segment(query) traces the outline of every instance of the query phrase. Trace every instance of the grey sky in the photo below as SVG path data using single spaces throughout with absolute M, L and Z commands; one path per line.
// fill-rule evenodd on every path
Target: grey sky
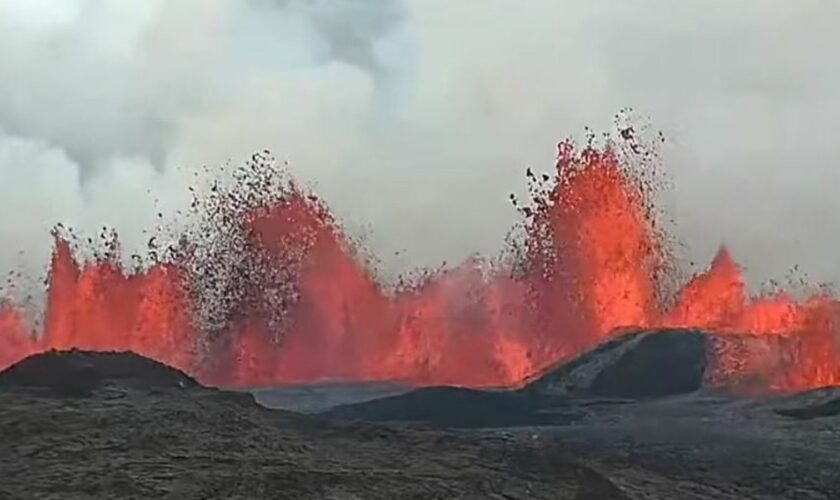
M 129 248 L 145 241 L 139 229 L 155 224 L 155 197 L 169 213 L 186 203 L 192 169 L 230 159 L 240 161 L 256 150 L 268 148 L 291 162 L 294 175 L 313 184 L 350 227 L 372 226 L 372 245 L 391 270 L 461 259 L 473 251 L 495 252 L 515 217 L 506 195 L 524 190 L 524 168 L 551 169 L 557 139 L 591 128 L 605 130 L 618 110 L 630 106 L 668 136 L 664 161 L 677 187 L 664 198 L 680 235 L 698 261 L 707 262 L 719 244 L 727 242 L 755 281 L 781 277 L 795 263 L 817 280 L 840 279 L 836 253 L 840 232 L 836 130 L 840 130 L 840 65 L 834 64 L 833 48 L 840 46 L 837 2 L 800 0 L 726 1 L 390 0 L 180 0 L 0 0 L 0 239 L 0 268 L 22 267 L 34 273 L 43 271 L 49 250 L 48 228 L 60 220 L 93 231 L 104 225 L 116 226 Z

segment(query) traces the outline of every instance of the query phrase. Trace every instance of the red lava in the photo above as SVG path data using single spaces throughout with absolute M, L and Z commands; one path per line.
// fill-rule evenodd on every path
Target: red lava
M 260 386 L 311 382 L 324 379 L 397 380 L 420 385 L 514 386 L 550 365 L 585 351 L 625 328 L 690 327 L 716 333 L 712 379 L 721 385 L 746 376 L 756 378 L 763 390 L 792 391 L 840 383 L 840 351 L 837 345 L 838 300 L 822 293 L 799 300 L 781 292 L 771 296 L 749 297 L 740 270 L 724 247 L 708 268 L 667 298 L 660 283 L 670 264 L 663 235 L 656 226 L 648 182 L 629 166 L 614 146 L 575 148 L 561 142 L 554 176 L 541 183 L 531 176 L 533 201 L 522 209 L 524 234 L 516 258 L 506 264 L 473 259 L 455 268 L 430 273 L 408 286 L 388 288 L 376 281 L 323 203 L 288 181 L 276 182 L 267 157 L 257 155 L 232 188 L 214 187 L 213 195 L 197 204 L 205 220 L 197 232 L 186 235 L 166 259 L 136 271 L 124 270 L 115 254 L 79 263 L 66 236 L 57 233 L 49 270 L 46 313 L 40 329 L 32 333 L 15 304 L 0 305 L 0 369 L 32 353 L 49 349 L 130 350 L 182 369 L 206 383 L 223 386 Z

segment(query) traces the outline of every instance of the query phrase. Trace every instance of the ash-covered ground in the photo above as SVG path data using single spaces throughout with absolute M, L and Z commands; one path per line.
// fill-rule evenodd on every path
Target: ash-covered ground
M 26 359 L 0 375 L 0 498 L 129 498 L 356 499 L 433 498 L 448 499 L 513 498 L 626 499 L 607 479 L 564 454 L 560 448 L 549 452 L 529 442 L 517 443 L 493 437 L 473 437 L 424 428 L 397 429 L 362 423 L 328 423 L 318 418 L 260 407 L 249 394 L 203 388 L 184 374 L 132 354 L 97 354 L 75 352 L 45 354 Z
M 0 374 L 0 498 L 328 498 L 337 499 L 404 498 L 735 499 L 840 499 L 840 392 L 830 389 L 777 398 L 738 398 L 713 391 L 705 385 L 707 336 L 695 330 L 635 334 L 617 338 L 565 365 L 555 367 L 517 391 L 480 391 L 457 388 L 413 389 L 393 384 L 338 384 L 257 390 L 252 394 L 206 388 L 180 372 L 132 354 L 50 353 L 30 357 Z

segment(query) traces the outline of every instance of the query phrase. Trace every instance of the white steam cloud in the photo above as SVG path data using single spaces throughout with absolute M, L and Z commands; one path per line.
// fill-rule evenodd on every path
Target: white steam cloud
M 115 226 L 128 250 L 141 249 L 159 211 L 170 214 L 186 205 L 193 170 L 230 159 L 237 163 L 265 147 L 291 162 L 292 173 L 315 188 L 352 228 L 365 224 L 373 228 L 371 244 L 390 270 L 457 261 L 475 251 L 495 253 L 515 217 L 506 195 L 524 190 L 524 167 L 551 168 L 556 140 L 590 127 L 596 131 L 608 128 L 616 111 L 630 105 L 670 139 L 664 157 L 677 188 L 665 198 L 681 236 L 698 262 L 706 263 L 721 242 L 729 244 L 754 281 L 782 277 L 795 263 L 817 280 L 840 280 L 836 254 L 840 237 L 836 130 L 840 130 L 840 69 L 832 60 L 840 35 L 834 27 L 840 4 L 812 0 L 751 2 L 653 1 L 558 2 L 554 0 L 198 0 L 125 2 L 121 0 L 0 0 L 0 269 L 19 268 L 36 275 L 44 272 L 50 247 L 49 228 L 61 221 L 93 235 L 103 226 Z

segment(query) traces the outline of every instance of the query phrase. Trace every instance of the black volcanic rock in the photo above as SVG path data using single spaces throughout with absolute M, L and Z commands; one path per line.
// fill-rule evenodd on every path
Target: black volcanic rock
M 86 396 L 96 389 L 108 385 L 146 389 L 153 388 L 190 388 L 201 387 L 194 379 L 179 370 L 130 352 L 92 352 L 73 350 L 71 351 L 51 351 L 30 356 L 10 367 L 0 373 L 0 389 L 37 389 L 47 391 L 55 395 L 70 396 Z
M 519 390 L 491 391 L 449 387 L 422 388 L 405 394 L 356 404 L 338 406 L 324 413 L 328 417 L 343 419 L 380 421 L 421 421 L 445 427 L 485 427 L 527 425 L 567 424 L 580 418 L 584 411 L 574 402 L 584 399 L 643 400 L 692 393 L 701 389 L 706 376 L 709 334 L 694 330 L 661 330 L 630 333 L 611 339 L 573 360 L 550 368 Z
M 564 424 L 580 418 L 580 412 L 573 409 L 563 411 L 543 412 L 551 406 L 547 399 L 529 392 L 504 390 L 496 391 L 471 389 L 455 387 L 431 387 L 418 389 L 403 395 L 392 396 L 361 403 L 338 406 L 323 414 L 334 418 L 356 420 L 423 422 L 442 427 L 457 428 L 503 427 L 510 426 Z M 556 403 L 560 402 L 551 398 Z
M 774 406 L 773 411 L 777 414 L 801 420 L 808 420 L 818 418 L 833 417 L 840 416 L 840 388 L 834 387 L 828 387 L 804 392 L 787 396 L 773 401 Z
M 546 395 L 570 395 L 600 397 L 642 399 L 663 397 L 694 392 L 702 388 L 706 373 L 709 344 L 709 334 L 693 330 L 663 330 L 631 333 L 610 340 L 570 362 L 553 367 L 527 385 L 525 391 Z
M 702 388 L 705 378 L 707 362 L 707 337 L 699 332 L 679 332 L 675 331 L 643 336 L 637 340 L 635 348 L 629 349 L 612 364 L 600 372 L 593 381 L 588 391 L 593 395 L 608 397 L 653 398 L 694 392 Z

